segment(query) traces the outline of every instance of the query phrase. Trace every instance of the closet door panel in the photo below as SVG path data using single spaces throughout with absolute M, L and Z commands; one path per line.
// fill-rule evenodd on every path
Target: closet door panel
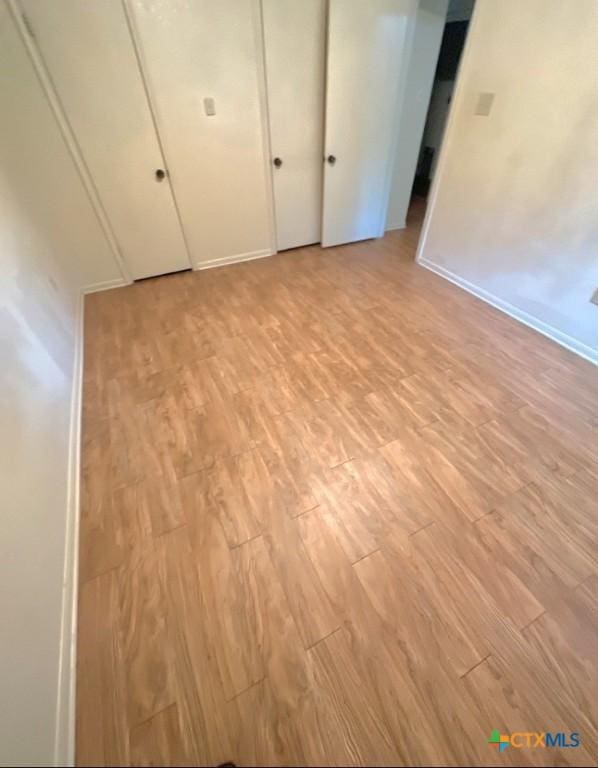
M 275 208 L 277 248 L 281 250 L 319 242 L 321 230 L 323 155 L 326 0 L 263 0 L 264 39 Z
M 396 128 L 399 91 L 408 24 L 416 6 L 413 0 L 330 0 L 329 7 L 326 92 L 324 197 L 323 210 L 322 245 L 329 246 L 383 235 L 392 167 L 393 136 Z
M 171 172 L 178 203 L 194 266 L 205 267 L 271 254 L 273 245 L 272 200 L 268 162 L 260 4 L 258 0 L 190 0 L 186 2 L 156 2 L 152 0 L 128 0 L 127 4 L 142 54 L 142 60 Z
M 107 0 L 84 2 L 80 0 L 23 0 L 22 4 L 35 36 L 35 41 L 43 58 L 95 184 L 128 268 L 134 279 L 190 268 L 189 261 L 168 178 L 157 180 L 156 171 L 165 167 L 122 3 Z

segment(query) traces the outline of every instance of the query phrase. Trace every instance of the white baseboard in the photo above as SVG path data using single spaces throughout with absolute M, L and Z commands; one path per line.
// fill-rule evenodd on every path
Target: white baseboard
M 385 231 L 387 232 L 390 231 L 402 229 L 406 228 L 406 222 L 404 219 L 402 222 L 388 223 L 387 223 Z
M 90 294 L 96 292 L 112 289 L 113 288 L 122 287 L 130 284 L 130 282 L 121 277 L 115 279 L 92 284 L 83 288 L 82 290 L 83 294 Z
M 275 254 L 271 249 L 265 249 L 261 250 L 212 259 L 196 263 L 193 268 L 195 270 L 200 270 L 213 268 L 221 266 L 264 258 Z
M 473 284 L 461 277 L 425 258 L 419 258 L 418 263 L 422 266 L 439 275 L 526 325 L 594 364 L 598 366 L 598 351 L 518 308 L 508 302 Z
M 214 268 L 227 265 L 264 258 L 273 255 L 277 252 L 268 249 L 265 249 L 212 259 L 197 263 L 193 266 L 193 270 L 201 270 Z M 89 294 L 125 286 L 131 283 L 123 278 L 118 278 L 111 280 L 92 284 L 83 288 L 83 294 Z
M 79 535 L 80 509 L 80 472 L 81 424 L 84 348 L 84 294 L 82 290 L 79 300 L 77 312 L 70 417 L 67 506 L 62 594 L 61 632 L 60 637 L 54 759 L 55 766 L 73 766 L 75 761 L 76 656 L 78 585 Z

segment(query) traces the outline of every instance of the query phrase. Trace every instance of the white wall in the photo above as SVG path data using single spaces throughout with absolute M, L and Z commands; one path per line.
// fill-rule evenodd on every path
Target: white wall
M 399 117 L 398 136 L 394 163 L 393 176 L 386 223 L 386 230 L 404 228 L 411 194 L 426 117 L 446 16 L 448 0 L 419 0 L 418 6 L 411 22 L 410 41 L 406 51 L 407 57 L 407 66 Z
M 68 662 L 72 576 L 73 537 L 66 541 L 67 525 L 74 523 L 74 499 L 69 497 L 68 471 L 76 441 L 71 439 L 71 404 L 78 385 L 73 375 L 77 345 L 80 286 L 118 278 L 119 274 L 5 3 L 0 4 L 0 261 L 2 272 L 0 283 L 0 611 L 0 764 L 45 764 L 52 763 L 58 734 L 58 760 L 67 760 L 69 671 Z M 66 557 L 67 584 L 65 622 L 62 628 L 63 578 Z M 57 734 L 58 690 L 65 695 Z M 66 666 L 59 670 L 62 649 Z
M 177 201 L 194 266 L 211 266 L 240 258 L 270 254 L 274 247 L 271 185 L 265 126 L 265 93 L 259 0 L 196 0 L 186 3 L 156 3 L 151 0 L 130 0 L 129 5 L 138 40 Z M 216 115 L 206 116 L 203 104 L 204 97 L 214 98 Z
M 593 0 L 576 0 L 574 6 L 561 0 L 478 0 L 470 28 L 420 248 L 420 260 L 598 361 L 598 307 L 588 302 L 598 283 L 598 199 L 595 192 L 598 172 L 598 101 L 596 97 L 598 33 L 598 4 Z M 493 109 L 488 117 L 474 115 L 479 92 L 495 92 Z

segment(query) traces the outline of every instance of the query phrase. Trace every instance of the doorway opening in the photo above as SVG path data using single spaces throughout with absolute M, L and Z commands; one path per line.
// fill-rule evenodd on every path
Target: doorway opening
M 450 0 L 427 112 L 410 199 L 408 217 L 423 220 L 430 190 L 437 166 L 453 94 L 456 84 L 460 64 L 470 23 L 476 0 Z

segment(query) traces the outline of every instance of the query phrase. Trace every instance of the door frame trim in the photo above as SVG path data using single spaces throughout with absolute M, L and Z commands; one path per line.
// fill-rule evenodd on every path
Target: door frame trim
M 398 152 L 399 131 L 407 88 L 407 81 L 409 73 L 409 65 L 415 39 L 416 18 L 419 4 L 418 0 L 411 0 L 411 8 L 407 17 L 404 48 L 401 59 L 401 69 L 396 87 L 392 120 L 392 137 L 384 185 L 384 202 L 378 237 L 383 237 L 385 233 L 395 165 Z
M 268 98 L 264 22 L 263 1 L 259 0 L 259 3 L 253 5 L 252 14 L 252 21 L 254 30 L 255 40 L 257 71 L 257 80 L 264 163 L 264 177 L 267 189 L 269 230 L 270 238 L 270 253 L 265 255 L 272 255 L 278 252 L 275 212 L 275 203 L 272 158 L 270 126 L 270 115 Z M 238 258 L 239 261 L 248 259 Z

